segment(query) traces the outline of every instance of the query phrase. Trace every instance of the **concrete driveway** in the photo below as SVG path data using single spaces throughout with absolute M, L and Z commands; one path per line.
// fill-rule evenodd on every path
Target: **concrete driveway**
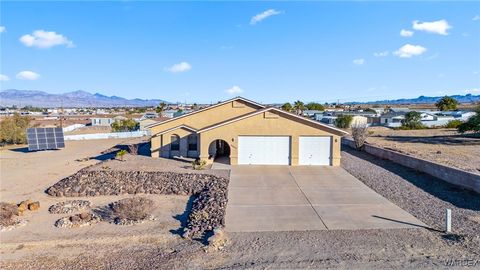
M 340 167 L 312 166 L 232 166 L 230 178 L 226 219 L 226 230 L 231 232 L 317 230 L 356 229 L 404 228 L 426 226 L 411 215 L 370 189 Z

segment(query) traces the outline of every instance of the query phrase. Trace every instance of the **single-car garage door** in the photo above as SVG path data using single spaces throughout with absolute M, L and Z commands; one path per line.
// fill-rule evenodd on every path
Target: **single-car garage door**
M 306 137 L 299 137 L 299 165 L 331 165 L 330 158 L 331 160 L 331 142 L 332 138 L 328 136 L 308 136 L 310 137 L 304 136 Z
M 290 165 L 290 137 L 286 136 L 238 136 L 238 164 L 267 165 Z

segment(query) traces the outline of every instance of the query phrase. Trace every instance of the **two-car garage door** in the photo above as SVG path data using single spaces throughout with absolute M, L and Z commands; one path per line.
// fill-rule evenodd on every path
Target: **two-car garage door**
M 238 164 L 265 165 L 290 165 L 291 142 L 289 136 L 238 136 Z M 299 137 L 299 165 L 330 165 L 331 149 L 331 137 L 327 136 L 309 136 L 307 137 Z
M 238 164 L 265 165 L 290 165 L 290 136 L 238 136 Z

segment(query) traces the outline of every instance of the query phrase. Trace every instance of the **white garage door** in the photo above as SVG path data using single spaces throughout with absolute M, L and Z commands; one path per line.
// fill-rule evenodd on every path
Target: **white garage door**
M 331 151 L 331 142 L 332 138 L 327 136 L 321 137 L 315 137 L 299 137 L 299 165 L 330 165 Z
M 286 136 L 238 136 L 238 164 L 267 165 L 290 165 L 290 137 Z

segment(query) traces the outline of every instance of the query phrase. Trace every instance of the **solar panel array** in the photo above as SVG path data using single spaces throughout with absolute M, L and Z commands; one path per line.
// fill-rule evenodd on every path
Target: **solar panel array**
M 30 151 L 54 149 L 65 148 L 63 129 L 61 128 L 27 128 L 27 135 L 28 147 Z

